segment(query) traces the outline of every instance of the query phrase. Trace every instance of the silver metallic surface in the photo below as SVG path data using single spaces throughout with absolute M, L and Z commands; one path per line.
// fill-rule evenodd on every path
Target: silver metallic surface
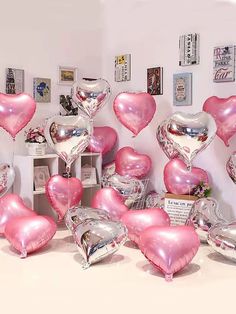
M 156 137 L 159 144 L 166 156 L 170 159 L 177 158 L 179 154 L 177 150 L 175 149 L 174 148 L 172 141 L 169 141 L 167 137 L 166 126 L 167 120 L 165 120 L 161 122 L 161 123 L 158 127 L 156 133 Z
M 1 165 L 0 163 L 0 197 L 1 197 L 6 194 L 13 184 L 15 177 L 15 173 L 14 168 L 10 165 L 6 163 L 2 163 Z
M 236 151 L 234 151 L 231 155 L 228 161 L 227 160 L 226 169 L 228 173 L 228 174 L 234 183 L 236 184 Z

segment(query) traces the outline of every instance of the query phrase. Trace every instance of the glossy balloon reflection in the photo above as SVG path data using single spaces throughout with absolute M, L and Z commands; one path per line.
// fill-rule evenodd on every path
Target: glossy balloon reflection
M 123 224 L 119 222 L 88 219 L 77 226 L 77 227 L 74 233 L 74 237 L 78 247 L 79 252 L 82 256 L 84 260 L 83 268 L 87 268 L 92 264 L 96 263 L 116 252 L 120 247 L 126 240 L 127 236 L 127 232 L 126 228 Z
M 104 155 L 111 151 L 116 143 L 117 139 L 117 135 L 116 131 L 113 128 L 106 126 L 102 127 L 94 127 L 94 130 L 91 138 L 89 144 L 88 149 L 90 152 L 101 153 Z
M 30 217 L 20 217 L 12 219 L 6 226 L 5 235 L 7 239 L 16 250 L 20 252 L 20 257 L 23 258 L 27 257 L 27 254 L 36 251 L 46 245 L 52 238 L 56 232 L 57 226 L 51 217 L 35 215 Z
M 166 156 L 170 159 L 177 158 L 179 155 L 178 151 L 175 149 L 173 144 L 169 139 L 168 141 L 166 129 L 167 120 L 165 120 L 158 126 L 156 134 L 156 137 L 159 144 Z
M 68 168 L 78 156 L 81 153 L 85 150 L 89 143 L 90 138 L 92 130 L 91 123 L 88 118 L 81 115 L 76 116 L 55 116 L 47 120 L 46 126 L 44 131 L 46 139 L 48 143 L 51 147 L 58 155 L 67 164 Z
M 108 100 L 111 92 L 111 89 L 109 84 L 106 80 L 102 79 L 93 80 L 81 79 L 79 82 L 74 84 L 72 90 L 72 98 L 74 102 L 82 112 L 86 114 L 89 118 L 93 118 L 96 114 Z
M 153 264 L 164 274 L 167 281 L 171 281 L 174 274 L 189 264 L 197 252 L 199 247 L 200 243 L 198 236 L 193 228 L 188 226 L 173 226 L 171 227 L 151 227 L 146 230 L 140 235 L 139 246 L 142 252 L 149 261 Z
M 113 161 L 111 162 L 110 163 L 105 165 L 104 167 L 103 165 L 102 174 L 102 182 L 106 182 L 109 177 L 115 174 L 116 174 L 115 169 L 115 162 Z
M 79 207 L 73 207 L 69 209 L 67 211 L 64 219 L 67 227 L 69 230 L 74 231 L 78 225 L 85 221 L 89 219 L 104 220 L 109 220 L 110 218 L 107 212 L 100 209 L 96 209 L 87 207 L 81 207 L 83 206 Z
M 15 177 L 15 173 L 14 169 L 11 165 L 4 163 L 2 164 L 0 164 L 0 197 L 1 197 L 10 189 L 13 184 Z
M 215 121 L 208 113 L 204 112 L 200 112 L 196 114 L 189 114 L 180 112 L 176 112 L 167 120 L 166 127 L 167 137 L 170 142 L 173 143 L 173 147 L 178 151 L 181 157 L 190 168 L 192 161 L 196 156 L 200 152 L 206 148 L 211 142 L 215 136 L 217 130 Z
M 226 169 L 228 173 L 228 174 L 234 183 L 236 184 L 236 151 L 234 151 L 231 155 L 228 161 L 227 160 Z

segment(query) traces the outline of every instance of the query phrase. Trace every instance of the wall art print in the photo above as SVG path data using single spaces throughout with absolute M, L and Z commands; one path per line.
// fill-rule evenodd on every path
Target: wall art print
M 51 79 L 45 78 L 34 78 L 33 81 L 33 95 L 36 102 L 41 103 L 50 103 L 51 101 Z
M 192 105 L 192 73 L 178 73 L 173 75 L 173 105 L 178 106 L 187 106 Z
M 11 68 L 7 68 L 6 71 L 6 94 L 16 94 L 23 93 L 24 91 L 24 70 L 20 69 Z

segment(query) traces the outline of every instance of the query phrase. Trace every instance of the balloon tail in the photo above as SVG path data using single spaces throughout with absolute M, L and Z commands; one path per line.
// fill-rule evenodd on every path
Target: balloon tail
M 23 249 L 20 255 L 20 258 L 26 258 L 27 256 L 27 251 L 24 249 Z
M 173 279 L 173 274 L 165 274 L 165 279 L 167 282 L 171 282 Z
M 90 267 L 90 263 L 84 261 L 82 265 L 82 269 L 85 270 L 89 268 Z
M 66 167 L 66 172 L 68 176 L 69 179 L 69 175 L 71 170 L 71 166 L 67 164 Z

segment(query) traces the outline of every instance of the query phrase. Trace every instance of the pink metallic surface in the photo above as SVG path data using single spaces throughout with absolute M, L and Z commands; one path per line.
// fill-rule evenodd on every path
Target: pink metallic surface
M 113 128 L 106 126 L 102 126 L 104 127 L 94 127 L 93 134 L 90 140 L 89 145 L 87 148 L 90 152 L 101 153 L 104 155 L 110 151 L 111 151 L 114 146 L 115 146 L 117 139 L 117 132 Z

